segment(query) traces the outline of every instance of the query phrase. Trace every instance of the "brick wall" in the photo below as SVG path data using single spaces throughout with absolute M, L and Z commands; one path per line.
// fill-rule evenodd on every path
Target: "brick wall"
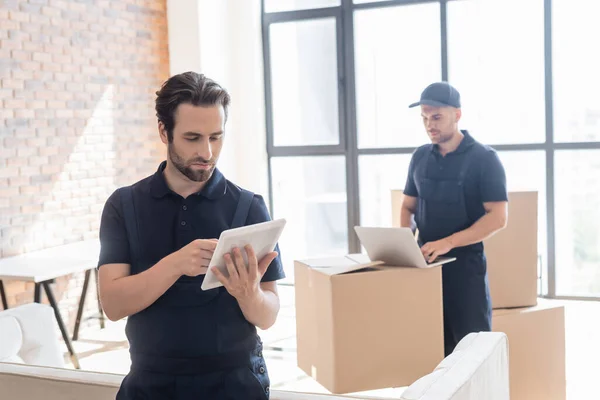
M 167 39 L 166 0 L 0 0 L 0 257 L 8 257 L 26 252 L 97 237 L 100 215 L 105 200 L 115 188 L 153 173 L 164 152 L 157 133 L 153 107 L 154 93 L 169 74 Z M 76 310 L 84 274 L 57 281 L 55 289 L 69 329 L 73 328 Z M 7 283 L 6 288 L 10 307 L 33 301 L 33 286 L 20 283 Z M 91 283 L 86 313 L 94 311 L 94 282 Z

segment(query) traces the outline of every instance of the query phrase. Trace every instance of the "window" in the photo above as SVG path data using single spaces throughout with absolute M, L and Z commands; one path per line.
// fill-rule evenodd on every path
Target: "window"
M 411 154 L 395 154 L 393 155 L 368 155 L 360 156 L 359 161 L 359 171 L 361 218 L 361 225 L 368 226 L 392 226 L 392 214 L 391 191 L 395 189 L 403 190 L 406 182 Z
M 336 36 L 336 24 L 333 18 L 279 23 L 270 26 L 271 56 L 271 70 L 273 109 L 274 146 L 329 145 L 339 143 L 338 108 L 338 92 Z
M 282 256 L 287 279 L 293 279 L 293 266 L 294 260 L 310 257 L 347 254 L 347 223 L 345 157 L 316 157 L 279 157 L 271 159 L 273 199 L 273 218 L 286 218 L 287 223 L 280 241 Z
M 553 0 L 553 30 L 552 34 L 553 42 L 553 68 L 554 137 L 556 142 L 583 142 L 600 141 L 600 98 L 598 94 L 600 90 L 600 81 L 597 77 L 600 69 L 600 59 L 594 49 L 593 38 L 600 38 L 600 27 L 597 23 L 597 17 L 600 12 L 600 3 L 596 1 L 582 0 Z
M 593 296 L 600 297 L 600 150 L 556 151 L 555 158 L 555 181 L 556 249 L 557 286 L 557 293 L 564 295 Z
M 440 4 L 426 4 L 355 11 L 355 49 L 356 99 L 359 148 L 398 147 L 410 147 L 422 144 L 427 138 L 418 110 L 407 108 L 412 103 L 418 100 L 421 92 L 430 83 L 441 80 L 440 31 Z M 427 26 L 417 36 L 414 29 L 419 26 Z
M 448 36 L 449 80 L 461 93 L 463 113 L 461 126 L 471 131 L 478 140 L 488 144 L 527 143 L 539 143 L 545 141 L 544 58 L 544 24 L 543 1 L 517 0 L 489 1 L 481 0 L 448 1 Z
M 429 83 L 446 79 L 459 89 L 462 97 L 463 111 L 460 128 L 469 130 L 477 141 L 496 147 L 506 170 L 508 191 L 538 191 L 538 247 L 542 277 L 541 291 L 551 296 L 600 297 L 600 161 L 600 81 L 596 78 L 600 63 L 593 50 L 593 38 L 600 37 L 600 29 L 593 18 L 600 13 L 600 2 L 585 0 L 389 0 L 264 0 L 267 13 L 264 18 L 266 84 L 272 124 L 267 122 L 275 215 L 291 219 L 283 238 L 282 253 L 288 269 L 298 257 L 314 257 L 362 251 L 359 241 L 348 229 L 356 225 L 385 226 L 392 225 L 391 190 L 404 188 L 410 157 L 415 148 L 429 141 L 417 109 L 408 109 Z

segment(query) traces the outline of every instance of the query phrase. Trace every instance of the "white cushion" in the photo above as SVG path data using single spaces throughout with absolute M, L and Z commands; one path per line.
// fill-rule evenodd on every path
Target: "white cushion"
M 21 361 L 27 364 L 61 367 L 64 367 L 64 360 L 57 332 L 57 325 L 53 309 L 48 305 L 36 303 L 31 303 L 0 311 L 0 318 L 7 318 L 12 317 L 17 321 L 21 332 L 22 342 L 17 354 Z M 8 352 L 8 345 L 6 351 L 4 340 L 0 341 L 0 353 Z
M 453 353 L 444 359 L 433 372 L 419 379 L 402 394 L 401 400 L 473 400 L 477 399 L 496 400 L 509 400 L 508 363 L 508 342 L 505 334 L 496 332 L 482 332 L 467 335 L 456 347 Z
M 22 347 L 23 341 L 22 332 L 18 321 L 15 317 L 6 315 L 8 316 L 0 316 L 0 331 L 1 335 L 0 348 L 0 362 L 6 362 L 23 363 L 22 359 L 18 354 Z

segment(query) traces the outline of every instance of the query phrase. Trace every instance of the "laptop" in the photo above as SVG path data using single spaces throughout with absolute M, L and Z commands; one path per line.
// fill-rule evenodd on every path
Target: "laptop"
M 422 253 L 411 229 L 407 228 L 367 227 L 356 226 L 355 231 L 370 260 L 375 261 L 383 261 L 386 265 L 422 268 L 435 267 L 457 260 L 453 257 L 438 257 L 431 263 L 427 261 Z

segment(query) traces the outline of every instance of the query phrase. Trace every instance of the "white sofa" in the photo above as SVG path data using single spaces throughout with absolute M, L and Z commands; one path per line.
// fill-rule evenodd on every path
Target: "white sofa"
M 65 369 L 52 309 L 48 306 L 40 304 L 30 304 L 0 312 L 0 399 L 34 400 L 38 399 L 51 400 L 57 399 L 66 400 L 76 399 L 97 400 L 114 399 L 124 375 Z M 509 400 L 507 337 L 501 333 L 474 333 L 464 338 L 450 356 L 443 360 L 435 370 L 415 382 L 402 393 L 400 400 Z M 338 396 L 290 392 L 273 390 L 270 398 L 274 400 L 322 400 L 370 398 L 366 397 Z

